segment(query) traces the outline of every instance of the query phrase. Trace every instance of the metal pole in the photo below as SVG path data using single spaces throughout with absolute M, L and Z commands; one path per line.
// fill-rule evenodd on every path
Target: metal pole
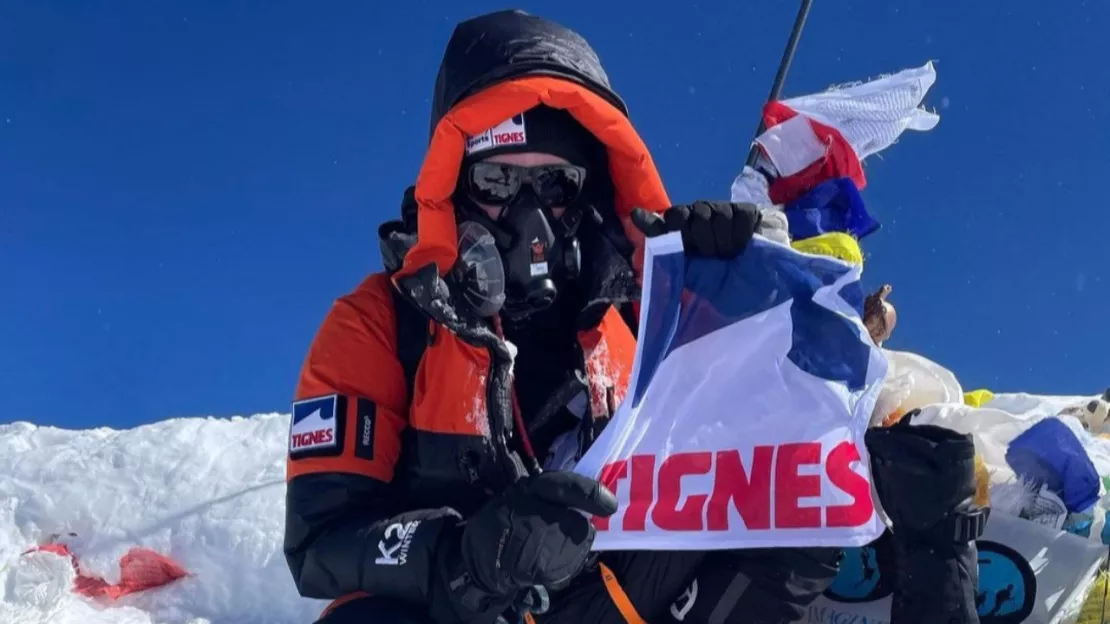
M 770 102 L 779 99 L 785 79 L 792 61 L 813 0 L 802 0 L 791 34 L 781 60 L 767 101 Z M 757 146 L 752 145 L 746 163 L 749 167 L 755 164 L 758 152 Z M 761 116 L 759 125 L 753 139 L 763 133 L 766 129 Z

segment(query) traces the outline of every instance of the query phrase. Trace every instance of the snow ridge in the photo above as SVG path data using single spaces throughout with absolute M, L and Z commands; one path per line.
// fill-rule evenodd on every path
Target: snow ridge
M 0 623 L 9 624 L 307 624 L 316 620 L 327 602 L 299 597 L 282 553 L 285 462 L 290 415 L 273 413 L 243 418 L 177 418 L 122 431 L 103 428 L 73 431 L 18 422 L 0 426 Z M 118 559 L 132 547 L 148 547 L 173 559 L 191 573 L 187 578 L 115 600 L 85 598 L 72 591 L 75 573 L 68 559 L 48 552 L 23 553 L 52 539 L 67 544 L 80 561 L 83 573 L 97 575 L 112 583 L 119 581 Z M 1026 419 L 1042 419 L 1090 397 L 1058 397 L 999 393 L 989 406 Z M 1091 457 L 1101 469 L 1110 466 L 1109 451 Z
M 233 623 L 304 624 L 315 621 L 326 602 L 299 598 L 281 551 L 283 529 L 285 457 L 289 415 L 264 414 L 246 418 L 179 418 L 121 431 L 104 428 L 72 431 L 20 422 L 0 426 L 0 585 L 0 621 L 9 624 L 214 624 Z M 167 586 L 109 601 L 84 598 L 70 591 L 75 574 L 68 559 L 49 553 L 22 554 L 53 536 L 72 547 L 85 571 L 117 582 L 119 558 L 133 546 L 145 546 L 172 557 L 192 574 Z

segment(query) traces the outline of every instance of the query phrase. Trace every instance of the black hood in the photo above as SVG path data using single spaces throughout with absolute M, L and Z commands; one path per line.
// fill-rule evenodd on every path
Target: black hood
M 613 91 L 597 54 L 581 35 L 557 23 L 516 10 L 505 10 L 479 16 L 459 23 L 447 45 L 436 80 L 431 109 L 430 137 L 441 119 L 463 99 L 497 83 L 530 75 L 554 76 L 577 82 L 604 98 L 627 116 L 627 108 L 619 96 Z

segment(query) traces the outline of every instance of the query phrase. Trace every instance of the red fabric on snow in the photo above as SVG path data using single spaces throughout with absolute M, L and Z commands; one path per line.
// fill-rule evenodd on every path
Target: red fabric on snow
M 132 548 L 120 560 L 120 583 L 111 584 L 101 578 L 83 573 L 77 559 L 66 544 L 55 543 L 43 545 L 29 550 L 23 554 L 39 551 L 50 552 L 69 559 L 77 575 L 73 590 L 82 595 L 94 598 L 103 597 L 115 600 L 126 595 L 162 586 L 188 575 L 187 571 L 171 559 L 166 556 L 146 548 Z

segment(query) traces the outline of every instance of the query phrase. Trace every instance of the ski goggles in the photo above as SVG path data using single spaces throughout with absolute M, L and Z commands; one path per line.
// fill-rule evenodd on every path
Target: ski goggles
M 586 175 L 585 168 L 568 164 L 539 165 L 528 167 L 511 164 L 484 161 L 471 164 L 467 173 L 467 189 L 472 200 L 481 204 L 496 206 L 507 206 L 516 199 L 523 185 L 528 184 L 542 205 L 547 208 L 565 207 L 571 204 L 581 195 Z

